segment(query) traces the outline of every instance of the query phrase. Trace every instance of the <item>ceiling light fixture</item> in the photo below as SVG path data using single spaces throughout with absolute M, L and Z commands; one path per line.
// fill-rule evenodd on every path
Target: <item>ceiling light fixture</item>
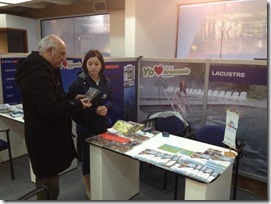
M 0 0 L 0 5 L 2 3 L 11 4 L 15 4 L 22 3 L 30 1 L 33 1 L 31 0 Z
M 8 4 L 0 3 L 0 7 L 5 6 L 9 5 Z

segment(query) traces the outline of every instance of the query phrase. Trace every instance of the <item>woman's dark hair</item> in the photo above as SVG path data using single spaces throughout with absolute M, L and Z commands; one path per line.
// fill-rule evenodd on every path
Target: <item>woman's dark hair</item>
M 100 73 L 104 73 L 103 72 L 105 68 L 104 58 L 103 57 L 101 53 L 97 50 L 89 50 L 86 54 L 83 61 L 82 67 L 84 72 L 87 73 L 88 73 L 87 66 L 86 64 L 88 59 L 92 57 L 97 57 L 101 63 L 102 69 L 101 67 Z

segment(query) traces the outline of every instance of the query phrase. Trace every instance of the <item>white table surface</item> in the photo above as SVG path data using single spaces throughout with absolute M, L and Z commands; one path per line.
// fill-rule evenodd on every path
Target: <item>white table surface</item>
M 110 200 L 127 199 L 138 191 L 139 182 L 139 178 L 137 182 L 133 179 L 139 177 L 139 166 L 135 164 L 137 168 L 130 169 L 127 172 L 127 167 L 131 166 L 130 162 L 141 160 L 134 158 L 137 154 L 146 149 L 156 149 L 162 145 L 166 144 L 192 151 L 203 152 L 210 148 L 222 151 L 228 153 L 229 149 L 212 145 L 189 139 L 172 135 L 164 138 L 160 132 L 159 134 L 153 137 L 139 145 L 133 147 L 133 149 L 123 153 L 118 152 L 90 143 L 91 178 L 91 186 L 94 188 L 99 186 L 99 191 L 92 191 L 93 198 L 99 200 Z M 185 200 L 229 200 L 230 198 L 232 167 L 232 162 L 219 177 L 210 183 L 204 183 L 195 179 L 186 178 L 185 185 Z M 106 188 L 106 186 L 117 186 L 121 180 L 129 181 L 133 184 L 125 188 L 131 188 L 131 191 L 124 192 L 122 188 L 118 189 L 114 188 L 111 190 Z M 114 173 L 109 169 L 114 169 Z M 164 166 L 157 166 L 163 168 L 163 167 Z

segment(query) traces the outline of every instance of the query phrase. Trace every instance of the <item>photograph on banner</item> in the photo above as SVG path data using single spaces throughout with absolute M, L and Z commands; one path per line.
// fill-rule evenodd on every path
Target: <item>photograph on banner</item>
M 139 104 L 138 121 L 144 121 L 151 114 L 164 111 L 176 111 L 180 113 L 192 127 L 200 124 L 202 116 L 203 96 L 205 70 L 205 61 L 201 61 L 198 63 L 192 62 L 170 61 L 172 62 L 164 61 L 144 61 L 144 59 L 140 62 L 139 86 Z
M 251 174 L 263 179 L 267 179 L 267 156 L 268 126 L 268 104 L 267 69 L 267 65 L 263 65 L 259 63 L 259 65 L 235 64 L 210 64 L 207 105 L 206 118 L 206 124 L 220 124 L 225 125 L 226 121 L 227 109 L 234 106 L 239 111 L 240 115 L 236 134 L 238 138 L 243 139 L 246 146 L 243 150 L 243 156 L 240 162 L 240 172 Z

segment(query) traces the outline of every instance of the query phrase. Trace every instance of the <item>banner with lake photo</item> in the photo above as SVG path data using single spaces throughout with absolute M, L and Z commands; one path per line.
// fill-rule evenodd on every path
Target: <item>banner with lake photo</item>
M 239 170 L 241 174 L 248 174 L 259 178 L 265 180 L 267 179 L 268 159 L 267 161 L 268 149 L 268 95 L 267 78 L 268 74 L 266 65 L 232 64 L 219 64 L 211 63 L 210 66 L 208 90 L 208 94 L 206 118 L 206 123 L 211 124 L 225 124 L 226 116 L 226 109 L 235 106 L 240 113 L 237 132 L 237 137 L 243 139 L 246 145 L 243 151 L 243 157 L 240 161 L 240 165 Z

